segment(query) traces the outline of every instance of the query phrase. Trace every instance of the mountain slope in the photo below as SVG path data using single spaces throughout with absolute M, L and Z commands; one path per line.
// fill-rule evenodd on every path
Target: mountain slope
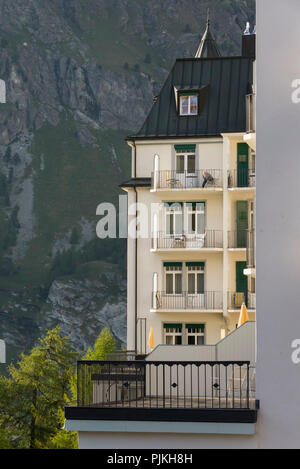
M 7 83 L 7 103 L 0 108 L 0 336 L 7 340 L 9 359 L 31 347 L 44 328 L 60 323 L 65 333 L 69 333 L 79 350 L 91 344 L 104 325 L 110 325 L 121 345 L 125 337 L 125 280 L 126 244 L 124 240 L 101 241 L 96 238 L 96 206 L 104 201 L 117 203 L 119 192 L 118 184 L 129 176 L 130 152 L 124 141 L 125 136 L 140 127 L 175 58 L 194 55 L 205 27 L 206 9 L 210 7 L 212 27 L 223 54 L 238 54 L 240 50 L 241 32 L 248 18 L 253 24 L 255 0 L 171 0 L 167 2 L 142 0 L 19 0 L 0 0 L 0 76 Z

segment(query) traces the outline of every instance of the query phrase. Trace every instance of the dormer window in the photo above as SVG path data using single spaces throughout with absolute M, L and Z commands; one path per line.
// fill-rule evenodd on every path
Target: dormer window
M 198 93 L 194 93 L 190 92 L 191 93 L 180 93 L 179 98 L 180 102 L 180 106 L 179 108 L 181 117 L 182 116 L 194 116 L 198 115 L 198 101 L 199 97 Z

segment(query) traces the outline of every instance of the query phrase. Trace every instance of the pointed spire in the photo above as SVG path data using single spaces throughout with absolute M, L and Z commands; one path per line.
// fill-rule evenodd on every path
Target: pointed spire
M 217 46 L 216 42 L 213 37 L 210 30 L 210 12 L 209 7 L 207 11 L 207 16 L 206 29 L 201 41 L 199 47 L 195 56 L 195 58 L 209 58 L 220 57 L 221 55 Z

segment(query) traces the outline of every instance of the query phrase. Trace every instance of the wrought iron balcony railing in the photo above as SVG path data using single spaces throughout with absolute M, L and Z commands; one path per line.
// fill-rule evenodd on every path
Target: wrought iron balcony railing
M 209 230 L 202 234 L 193 233 L 193 234 L 184 233 L 180 234 L 167 234 L 164 232 L 160 232 L 152 235 L 152 249 L 219 249 L 223 249 L 223 232 L 220 230 Z
M 223 309 L 223 292 L 210 292 L 198 293 L 184 292 L 176 294 L 169 294 L 165 292 L 154 292 L 152 295 L 152 301 L 153 309 L 158 310 L 186 310 L 211 311 L 218 310 L 218 311 Z
M 243 303 L 247 304 L 247 299 L 245 293 L 246 292 L 228 292 L 228 309 L 231 310 L 240 310 Z
M 172 190 L 177 189 L 206 189 L 221 188 L 223 187 L 222 170 L 218 169 L 202 169 L 191 172 L 183 171 L 182 172 L 173 170 L 155 171 L 152 175 L 152 189 L 156 190 L 159 189 L 168 189 Z M 207 172 L 206 179 L 204 174 L 205 170 Z
M 255 188 L 256 186 L 256 174 L 255 170 L 251 170 L 242 168 L 238 169 L 228 171 L 228 186 L 230 189 L 235 188 Z
M 246 248 L 247 246 L 247 230 L 240 230 L 236 231 L 229 231 L 228 234 L 228 248 L 231 249 Z

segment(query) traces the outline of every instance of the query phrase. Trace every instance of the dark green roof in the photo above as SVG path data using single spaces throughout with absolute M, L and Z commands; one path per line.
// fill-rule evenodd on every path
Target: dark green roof
M 128 139 L 192 137 L 218 136 L 222 133 L 241 132 L 246 131 L 246 94 L 250 93 L 253 81 L 253 59 L 244 57 L 215 57 L 217 58 L 183 59 L 177 60 L 147 118 L 139 132 Z M 199 90 L 200 99 L 199 114 L 195 116 L 178 116 L 176 94 L 182 90 Z
M 147 187 L 151 186 L 151 178 L 131 178 L 131 179 L 120 184 L 120 187 L 124 188 L 137 187 Z

